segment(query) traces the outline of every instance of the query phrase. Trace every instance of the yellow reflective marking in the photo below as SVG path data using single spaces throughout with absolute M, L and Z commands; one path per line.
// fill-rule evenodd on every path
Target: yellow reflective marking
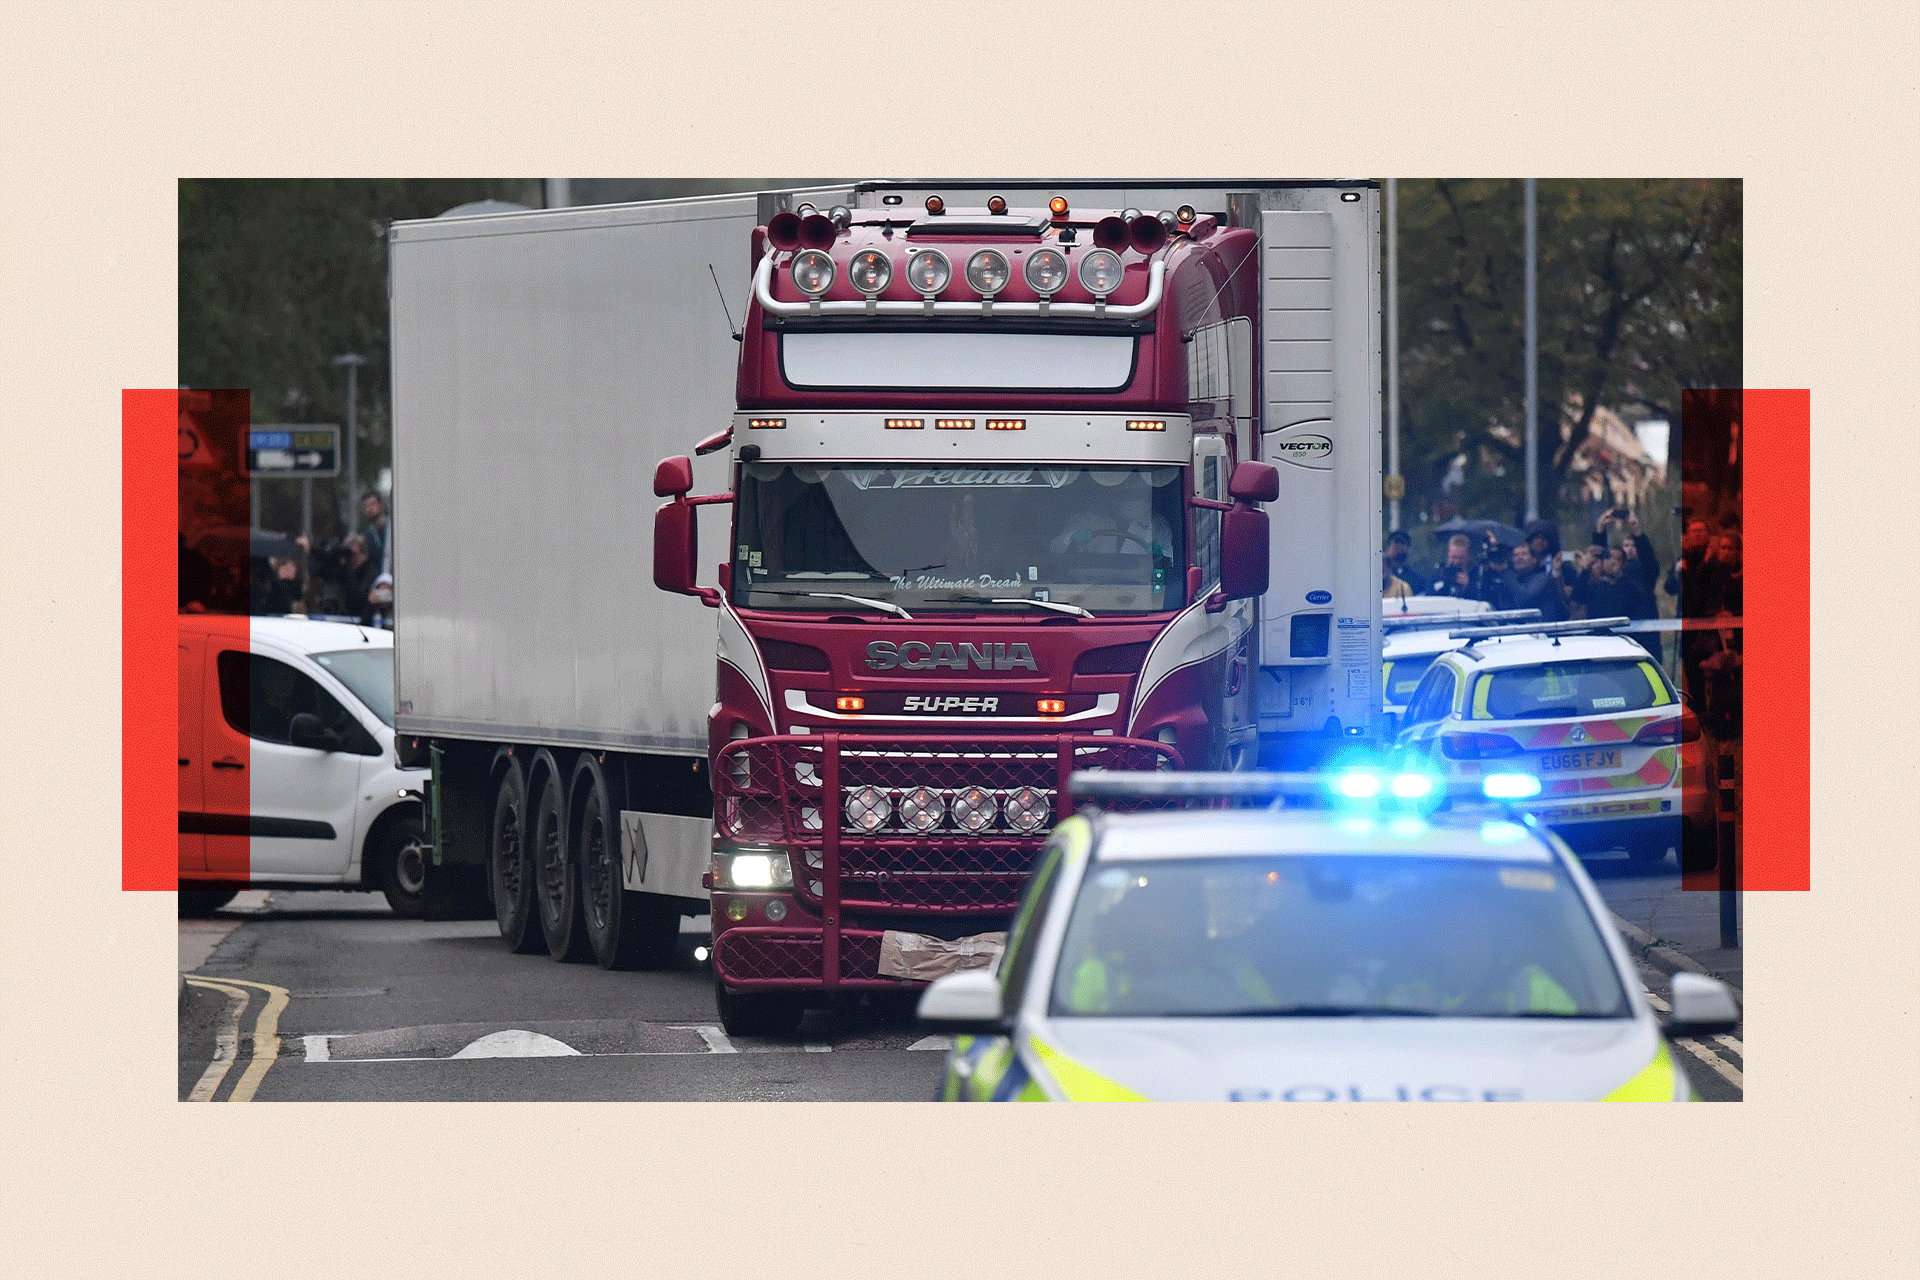
M 1664 1038 L 1659 1041 L 1655 1056 L 1648 1065 L 1603 1100 L 1610 1101 L 1636 1101 L 1659 1102 L 1672 1101 L 1674 1094 L 1674 1063 Z
M 1029 1033 L 1029 1045 L 1066 1094 L 1068 1099 L 1074 1101 L 1144 1101 L 1148 1099 L 1089 1069 Z
M 224 1037 L 217 1042 L 216 1059 L 190 1096 L 190 1101 L 212 1101 L 229 1067 L 237 1060 L 240 1040 L 239 1023 L 249 1000 L 243 987 L 266 993 L 265 1005 L 256 1018 L 250 1041 L 249 1063 L 227 1098 L 228 1102 L 247 1102 L 252 1100 L 259 1085 L 277 1058 L 279 1049 L 278 1018 L 289 1002 L 289 990 L 273 985 L 234 978 L 208 979 L 190 974 L 185 980 L 194 985 L 220 990 L 231 999 L 237 994 L 240 998 L 238 1005 L 230 1005 L 231 1055 L 224 1062 L 219 1060 L 220 1050 L 228 1044 Z
M 1473 719 L 1489 719 L 1493 718 L 1488 706 L 1488 701 L 1492 680 L 1491 675 L 1482 675 L 1476 680 L 1473 697 Z
M 1667 690 L 1666 683 L 1657 670 L 1650 662 L 1642 661 L 1637 664 L 1653 691 L 1656 700 L 1650 705 L 1659 706 L 1669 705 L 1672 700 Z

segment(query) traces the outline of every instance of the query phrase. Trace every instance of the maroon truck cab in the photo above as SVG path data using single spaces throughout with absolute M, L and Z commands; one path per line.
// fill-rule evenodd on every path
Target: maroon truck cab
M 701 595 L 720 612 L 716 696 L 709 725 L 714 795 L 713 956 L 722 1016 L 733 1031 L 791 1027 L 808 999 L 832 991 L 913 989 L 881 956 L 888 931 L 952 940 L 1004 928 L 1047 831 L 1064 815 L 1072 769 L 1237 768 L 1254 753 L 1252 598 L 1266 589 L 1266 518 L 1254 504 L 1274 497 L 1273 471 L 1253 458 L 1257 436 L 1228 355 L 1253 346 L 1223 340 L 1230 326 L 1257 326 L 1252 231 L 1221 227 L 1213 216 L 990 207 L 782 212 L 755 233 L 754 293 L 744 328 L 733 427 L 701 448 L 732 450 L 732 493 L 690 499 L 691 470 L 673 458 L 660 465 L 654 568 L 661 588 Z M 696 585 L 693 506 L 730 502 L 732 525 L 718 589 Z

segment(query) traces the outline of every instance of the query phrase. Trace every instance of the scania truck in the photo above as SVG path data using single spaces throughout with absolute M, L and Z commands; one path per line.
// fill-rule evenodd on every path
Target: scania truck
M 1007 921 L 1045 833 L 1072 805 L 1064 783 L 1074 769 L 1301 767 L 1378 732 L 1379 369 L 1378 193 L 1360 181 L 1270 184 L 893 184 L 397 224 L 393 233 L 396 480 L 408 497 L 397 555 L 398 724 L 406 750 L 434 764 L 431 896 L 488 895 L 509 946 L 612 966 L 664 962 L 684 913 L 710 912 L 716 1000 L 729 1031 L 788 1030 L 809 1004 L 841 994 L 910 990 L 927 957 L 973 953 Z

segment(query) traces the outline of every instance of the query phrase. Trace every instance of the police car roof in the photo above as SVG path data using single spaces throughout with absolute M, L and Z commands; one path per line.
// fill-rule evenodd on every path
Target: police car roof
M 1548 663 L 1611 659 L 1641 659 L 1652 661 L 1648 651 L 1629 638 L 1610 634 L 1565 634 L 1555 637 L 1522 634 L 1487 638 L 1474 642 L 1469 661 L 1477 657 L 1476 670 Z
M 1192 811 L 1105 815 L 1094 855 L 1098 861 L 1163 860 L 1257 855 L 1410 856 L 1551 862 L 1552 852 L 1539 832 L 1520 824 L 1497 807 L 1479 805 L 1424 815 L 1319 809 Z
M 1445 629 L 1388 633 L 1383 643 L 1383 658 L 1388 659 L 1435 654 L 1461 648 L 1467 644 L 1468 640 L 1450 638 Z

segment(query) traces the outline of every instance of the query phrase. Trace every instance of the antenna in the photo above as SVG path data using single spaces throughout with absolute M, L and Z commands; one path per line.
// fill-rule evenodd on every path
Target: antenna
M 709 270 L 716 288 L 716 292 L 720 295 L 720 300 L 732 338 L 737 342 L 742 341 L 742 333 L 732 325 L 730 312 L 725 301 L 724 292 L 717 279 L 717 273 L 711 263 L 709 263 Z

